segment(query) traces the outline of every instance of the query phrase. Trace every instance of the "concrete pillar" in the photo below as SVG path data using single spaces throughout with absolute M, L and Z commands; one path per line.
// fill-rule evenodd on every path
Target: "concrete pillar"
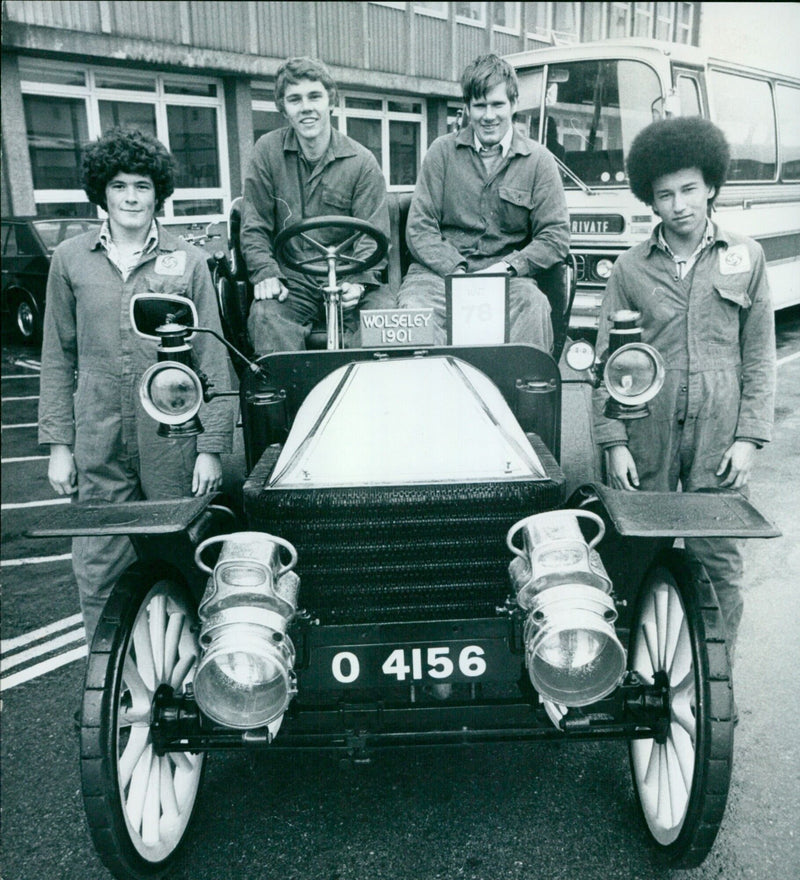
M 228 149 L 228 164 L 230 176 L 231 199 L 242 195 L 244 180 L 252 154 L 254 139 L 251 90 L 249 79 L 241 77 L 225 77 L 224 82 L 224 91 Z
M 36 211 L 33 182 L 19 74 L 17 54 L 3 52 L 2 57 L 2 66 L 0 72 L 3 84 L 1 89 L 2 143 L 3 170 L 2 181 L 2 214 L 25 215 L 34 215 Z

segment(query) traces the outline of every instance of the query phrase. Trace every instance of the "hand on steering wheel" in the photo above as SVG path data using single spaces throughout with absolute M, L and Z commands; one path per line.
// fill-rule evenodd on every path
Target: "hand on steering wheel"
M 311 218 L 302 221 L 282 231 L 274 241 L 275 255 L 279 262 L 296 271 L 320 277 L 343 277 L 368 270 L 378 264 L 387 255 L 389 243 L 387 237 L 378 228 L 364 220 L 344 216 L 333 215 Z M 342 228 L 345 237 L 338 244 L 326 245 L 308 234 L 316 229 Z M 375 242 L 375 250 L 365 259 L 346 253 L 363 235 Z M 289 251 L 289 244 L 298 237 L 318 252 L 312 256 L 297 260 Z

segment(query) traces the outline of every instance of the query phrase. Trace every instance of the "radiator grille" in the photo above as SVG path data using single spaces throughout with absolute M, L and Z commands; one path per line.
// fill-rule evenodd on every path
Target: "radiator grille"
M 299 554 L 297 571 L 301 578 L 300 605 L 325 623 L 358 623 L 491 616 L 508 594 L 507 567 L 511 556 L 504 542 L 508 529 L 521 517 L 558 507 L 564 501 L 565 479 L 557 464 L 537 436 L 528 435 L 546 470 L 549 479 L 510 482 L 296 490 L 264 488 L 281 449 L 269 447 L 244 486 L 245 507 L 251 528 L 267 531 L 293 542 Z

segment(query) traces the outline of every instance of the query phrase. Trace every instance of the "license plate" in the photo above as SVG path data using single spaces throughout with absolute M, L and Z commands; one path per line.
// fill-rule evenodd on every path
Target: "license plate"
M 512 658 L 506 640 L 482 640 L 416 644 L 407 646 L 379 644 L 316 648 L 313 653 L 310 672 L 324 687 L 371 686 L 424 683 L 475 682 L 488 678 L 507 665 Z

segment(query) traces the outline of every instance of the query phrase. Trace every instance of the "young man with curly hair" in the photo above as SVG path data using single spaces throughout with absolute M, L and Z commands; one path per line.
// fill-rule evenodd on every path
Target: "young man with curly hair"
M 666 365 L 666 382 L 650 406 L 650 417 L 629 422 L 604 418 L 605 391 L 595 391 L 595 440 L 605 452 L 607 483 L 622 490 L 693 491 L 722 488 L 746 491 L 756 451 L 770 440 L 773 416 L 776 359 L 773 315 L 762 248 L 749 238 L 723 230 L 709 218 L 712 207 L 726 179 L 730 152 L 722 131 L 700 117 L 663 119 L 644 128 L 633 142 L 627 162 L 632 193 L 651 208 L 661 221 L 646 242 L 623 253 L 615 263 L 602 305 L 597 343 L 598 356 L 605 355 L 613 314 L 621 309 L 640 312 L 643 340 L 659 350 Z M 743 566 L 740 540 L 729 538 L 687 538 L 684 545 L 704 566 L 714 586 L 726 624 L 731 660 L 742 613 Z
M 446 343 L 445 276 L 462 273 L 501 273 L 509 276 L 510 341 L 533 344 L 550 351 L 553 341 L 549 302 L 535 282 L 536 274 L 563 260 L 568 253 L 570 234 L 566 200 L 557 164 L 546 148 L 522 135 L 512 123 L 518 105 L 519 85 L 513 68 L 496 54 L 477 57 L 462 73 L 461 84 L 468 126 L 436 139 L 426 154 L 409 211 L 405 236 L 413 259 L 397 297 L 402 308 L 433 308 L 437 345 Z
M 221 485 L 220 453 L 231 451 L 232 413 L 228 400 L 216 399 L 201 413 L 205 432 L 196 438 L 168 439 L 156 436 L 157 424 L 144 413 L 138 395 L 139 380 L 147 367 L 156 362 L 156 344 L 134 334 L 129 315 L 131 296 L 141 292 L 179 294 L 193 299 L 202 325 L 221 333 L 212 279 L 203 252 L 167 231 L 154 217 L 173 190 L 173 158 L 158 140 L 137 130 L 113 129 L 85 149 L 83 160 L 84 187 L 90 201 L 109 213 L 101 228 L 71 239 L 56 247 L 48 277 L 42 351 L 39 414 L 39 443 L 50 446 L 48 477 L 55 492 L 81 501 L 110 502 L 178 497 L 217 491 Z M 72 554 L 88 645 L 113 584 L 137 557 L 127 537 L 75 537 Z M 198 365 L 220 391 L 230 386 L 225 350 L 203 333 L 192 340 Z
M 283 230 L 305 219 L 329 215 L 340 215 L 368 221 L 389 238 L 390 231 L 385 179 L 371 151 L 331 126 L 331 113 L 337 97 L 336 85 L 325 65 L 316 59 L 302 57 L 286 60 L 277 71 L 274 101 L 289 125 L 264 135 L 256 142 L 245 185 L 240 247 L 255 294 L 248 320 L 249 338 L 256 352 L 303 350 L 315 322 L 324 318 L 323 297 L 318 280 L 281 264 L 274 253 L 274 238 Z M 394 307 L 395 299 L 379 281 L 381 265 L 341 281 L 345 347 L 359 345 L 359 309 Z M 296 258 L 320 256 L 319 252 L 296 238 L 292 246 Z M 343 239 L 341 231 L 315 230 L 312 237 L 326 244 Z M 367 257 L 375 246 L 365 237 L 355 244 L 353 255 Z

